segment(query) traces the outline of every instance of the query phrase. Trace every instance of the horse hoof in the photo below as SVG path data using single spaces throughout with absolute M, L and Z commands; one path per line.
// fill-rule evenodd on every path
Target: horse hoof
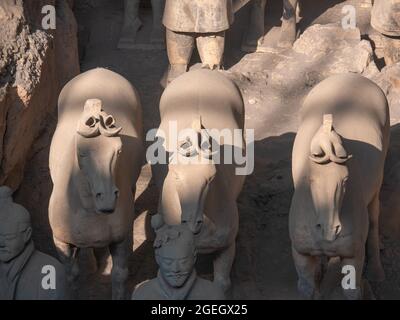
M 315 290 L 314 289 L 308 282 L 303 279 L 299 279 L 297 285 L 299 293 L 305 298 L 309 300 L 311 300 L 315 298 L 314 294 Z
M 374 282 L 381 282 L 385 280 L 385 274 L 382 266 L 380 265 L 382 264 L 368 264 L 366 270 L 366 276 L 369 281 Z

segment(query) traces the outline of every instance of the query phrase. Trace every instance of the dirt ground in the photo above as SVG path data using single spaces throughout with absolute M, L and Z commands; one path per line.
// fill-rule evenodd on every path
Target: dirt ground
M 284 51 L 268 50 L 274 44 L 281 11 L 280 1 L 274 1 L 268 8 L 266 49 L 264 53 L 245 54 L 239 49 L 248 16 L 248 8 L 244 8 L 237 16 L 234 27 L 227 36 L 227 49 L 225 62 L 226 74 L 236 80 L 246 101 L 246 127 L 255 129 L 256 138 L 255 149 L 255 169 L 253 174 L 247 178 L 243 191 L 238 201 L 240 216 L 240 229 L 237 241 L 237 252 L 232 274 L 232 299 L 300 299 L 296 287 L 297 278 L 291 255 L 288 227 L 288 215 L 293 189 L 291 174 L 291 150 L 298 124 L 297 112 L 301 105 L 301 100 L 312 87 L 296 80 L 290 88 L 284 86 L 276 87 L 275 79 L 285 75 L 285 70 L 275 69 L 280 62 L 295 61 L 296 57 L 291 49 Z M 160 81 L 167 67 L 166 53 L 162 50 L 117 50 L 117 44 L 122 23 L 122 1 L 98 1 L 95 7 L 77 7 L 75 13 L 80 27 L 81 57 L 81 72 L 97 67 L 104 67 L 117 72 L 129 79 L 139 91 L 143 106 L 145 131 L 157 127 L 159 122 L 158 103 L 163 90 Z M 24 181 L 16 199 L 32 212 L 34 227 L 34 239 L 39 249 L 55 255 L 47 214 L 47 205 L 51 189 L 48 167 L 48 149 L 56 121 L 56 116 L 48 120 L 48 126 L 35 146 L 35 154 L 27 168 Z M 134 231 L 134 251 L 130 260 L 130 289 L 142 281 L 154 277 L 157 270 L 153 256 L 152 243 L 153 235 L 149 226 L 149 215 L 156 213 L 157 191 L 151 179 L 151 171 L 148 165 L 144 165 L 137 187 L 136 216 Z M 400 237 L 396 230 L 386 234 L 384 229 L 382 256 L 387 278 L 382 284 L 370 284 L 376 299 L 400 299 Z M 316 1 L 305 1 L 303 17 L 299 25 L 302 31 L 311 24 L 337 23 L 342 17 L 341 9 L 346 4 L 355 4 L 358 9 L 358 25 L 364 38 L 372 32 L 369 26 L 369 9 L 359 7 L 359 1 L 324 1 L 315 6 Z M 90 251 L 84 250 L 81 255 L 81 299 L 107 299 L 111 297 L 110 278 L 107 272 L 95 274 Z M 388 217 L 393 222 L 393 213 L 398 207 L 392 200 L 400 183 L 395 179 L 389 179 L 399 159 L 395 150 L 400 132 L 394 127 L 391 161 L 387 167 L 388 177 L 383 188 L 383 211 L 382 218 Z M 201 276 L 211 279 L 212 267 L 209 257 L 203 257 L 197 265 Z M 328 298 L 341 298 L 333 285 L 325 292 Z M 150 9 L 144 9 L 142 14 L 147 22 L 151 14 Z M 375 56 L 377 67 L 381 67 L 380 57 Z M 199 60 L 195 54 L 193 64 Z

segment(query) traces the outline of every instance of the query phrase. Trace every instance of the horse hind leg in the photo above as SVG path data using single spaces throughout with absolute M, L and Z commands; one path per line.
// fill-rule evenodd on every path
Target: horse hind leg
M 307 299 L 321 299 L 321 293 L 320 288 L 322 277 L 322 270 L 321 259 L 318 257 L 311 256 L 298 253 L 296 249 L 292 247 L 292 253 L 296 269 L 298 276 L 298 283 L 297 285 L 299 293 Z
M 112 278 L 112 300 L 124 300 L 128 298 L 127 293 L 126 283 L 128 278 L 129 272 L 128 267 L 129 245 L 129 241 L 128 237 L 123 241 L 118 243 L 114 243 L 110 245 L 110 252 L 112 257 L 113 265 L 111 274 Z
M 54 237 L 53 238 L 60 261 L 63 265 L 65 269 L 67 278 L 68 285 L 70 292 L 70 298 L 76 298 L 78 294 L 78 289 L 77 280 L 79 276 L 79 267 L 77 261 L 77 257 L 79 252 L 79 248 L 67 243 L 61 241 Z
M 110 271 L 108 267 L 109 265 L 109 261 L 108 259 L 110 255 L 109 249 L 107 247 L 103 248 L 94 248 L 93 251 L 94 256 L 96 260 L 97 273 L 106 274 L 110 273 Z

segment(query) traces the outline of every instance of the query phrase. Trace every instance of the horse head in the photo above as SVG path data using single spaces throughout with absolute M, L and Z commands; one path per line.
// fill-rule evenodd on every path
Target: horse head
M 122 142 L 119 134 L 122 128 L 115 126 L 115 119 L 103 111 L 102 106 L 102 101 L 97 99 L 90 99 L 85 102 L 84 110 L 78 124 L 76 138 L 76 151 L 79 168 L 88 182 L 90 192 L 94 202 L 96 212 L 108 214 L 115 212 L 119 191 L 115 183 L 115 175 L 118 165 L 118 158 L 122 151 Z
M 195 234 L 199 234 L 204 221 L 204 207 L 209 188 L 217 172 L 215 163 L 212 160 L 212 140 L 201 124 L 200 118 L 192 122 L 192 133 L 179 142 L 177 150 L 170 153 L 170 160 L 168 166 L 168 173 L 164 182 L 161 201 L 162 213 L 166 223 L 170 225 L 183 223 Z
M 352 156 L 347 154 L 342 142 L 340 135 L 334 130 L 333 125 L 332 115 L 328 114 L 323 116 L 323 123 L 311 141 L 310 154 L 310 188 L 315 211 L 317 216 L 315 226 L 317 233 L 323 240 L 332 241 L 338 237 L 341 231 L 342 227 L 340 219 L 340 213 L 344 197 L 349 176 L 349 171 L 346 163 Z

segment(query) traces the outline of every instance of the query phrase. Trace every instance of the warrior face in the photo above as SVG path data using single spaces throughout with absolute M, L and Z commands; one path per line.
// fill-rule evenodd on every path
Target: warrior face
M 183 286 L 191 275 L 193 273 L 196 260 L 196 251 L 193 239 L 193 235 L 190 231 L 182 233 L 178 231 L 175 239 L 167 239 L 162 245 L 156 249 L 156 260 L 160 268 L 161 277 L 172 287 L 178 288 Z M 168 236 L 174 237 L 169 232 Z
M 25 224 L 18 221 L 11 221 L 11 219 L 7 219 L 5 222 L 0 224 L 0 261 L 6 263 L 10 261 L 20 254 L 24 249 L 27 243 L 30 241 L 31 237 L 32 231 L 31 227 Z

